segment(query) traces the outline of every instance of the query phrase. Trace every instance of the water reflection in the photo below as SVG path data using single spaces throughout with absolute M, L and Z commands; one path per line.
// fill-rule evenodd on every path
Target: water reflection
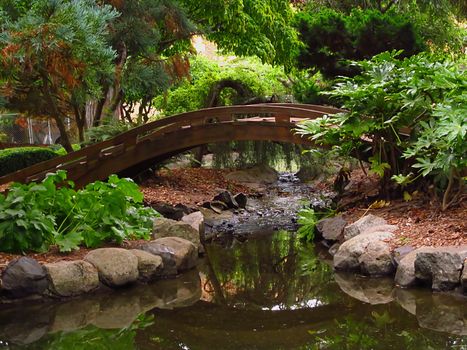
M 339 274 L 334 276 L 330 267 L 320 252 L 297 241 L 294 236 L 285 231 L 225 247 L 215 245 L 207 246 L 208 259 L 200 266 L 200 271 L 193 271 L 174 280 L 161 281 L 150 285 L 96 295 L 61 303 L 35 304 L 5 307 L 0 312 L 0 347 L 33 349 L 256 349 L 467 349 L 467 298 L 436 294 L 425 291 L 403 290 L 395 288 L 390 280 L 378 280 Z

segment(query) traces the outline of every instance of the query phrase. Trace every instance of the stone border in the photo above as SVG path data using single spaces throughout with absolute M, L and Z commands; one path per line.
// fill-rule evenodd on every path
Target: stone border
M 148 282 L 160 279 L 175 277 L 181 273 L 196 267 L 198 260 L 198 248 L 191 242 L 185 239 L 177 237 L 163 237 L 144 243 L 138 249 L 108 248 L 103 248 L 92 250 L 81 260 L 56 262 L 42 265 L 30 257 L 22 257 L 11 261 L 1 275 L 1 293 L 4 298 L 0 302 L 6 302 L 17 299 L 46 297 L 59 298 L 68 298 L 92 292 L 107 287 L 114 289 L 138 282 Z
M 423 247 L 416 249 L 410 246 L 403 246 L 392 251 L 388 241 L 393 238 L 397 226 L 389 225 L 384 218 L 369 214 L 348 225 L 341 216 L 321 220 L 317 225 L 317 229 L 326 244 L 331 247 L 329 252 L 333 257 L 334 270 L 355 272 L 368 276 L 394 276 L 396 285 L 401 287 L 430 286 L 433 291 L 445 291 L 458 290 L 467 295 L 467 245 L 459 246 L 429 247 Z

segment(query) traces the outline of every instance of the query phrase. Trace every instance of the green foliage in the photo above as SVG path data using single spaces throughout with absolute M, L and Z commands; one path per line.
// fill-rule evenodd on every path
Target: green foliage
M 282 69 L 262 64 L 256 59 L 229 59 L 223 62 L 218 62 L 199 57 L 194 57 L 191 62 L 191 80 L 185 79 L 177 85 L 172 88 L 163 96 L 158 96 L 154 101 L 155 107 L 160 110 L 166 115 L 171 115 L 199 109 L 206 107 L 206 101 L 211 88 L 216 83 L 221 80 L 228 79 L 241 82 L 250 89 L 255 96 L 280 95 L 286 94 L 288 90 L 282 82 L 287 81 L 287 77 Z M 227 91 L 222 97 L 221 104 L 230 104 L 235 99 L 235 95 L 231 94 Z
M 308 241 L 313 241 L 315 235 L 315 231 L 316 225 L 319 220 L 313 208 L 302 208 L 298 213 L 298 223 L 300 227 L 297 232 L 297 236 L 301 239 Z
M 96 143 L 107 140 L 131 129 L 133 125 L 125 122 L 114 119 L 105 119 L 101 125 L 94 127 L 89 128 L 86 132 L 86 139 L 83 144 L 84 146 Z
M 47 148 L 39 147 L 21 147 L 19 148 L 13 148 L 2 150 L 0 150 L 0 177 L 5 175 L 22 169 L 43 161 L 49 160 L 58 156 L 54 151 Z
M 467 76 L 463 62 L 455 62 L 450 59 L 422 54 L 401 61 L 396 58 L 397 53 L 384 53 L 359 64 L 364 73 L 354 78 L 341 79 L 336 85 L 333 91 L 326 93 L 341 103 L 349 111 L 330 117 L 328 116 L 303 123 L 298 129 L 299 133 L 310 136 L 314 140 L 319 143 L 333 146 L 344 154 L 356 154 L 365 144 L 370 146 L 371 160 L 371 169 L 386 180 L 393 175 L 408 174 L 412 163 L 412 168 L 423 176 L 436 175 L 445 178 L 456 177 L 466 165 L 465 156 L 467 152 L 465 117 L 465 111 L 467 88 Z M 395 178 L 400 184 L 409 182 L 400 176 Z M 410 130 L 411 136 L 406 136 L 405 130 Z M 403 156 L 409 160 L 404 162 Z M 382 185 L 388 184 L 383 181 Z
M 152 221 L 154 217 L 159 216 L 157 212 L 142 205 L 143 196 L 134 182 L 128 179 L 120 179 L 115 175 L 110 176 L 108 182 L 97 181 L 87 185 L 84 189 L 76 191 L 72 182 L 66 180 L 66 171 L 59 171 L 55 174 L 50 174 L 40 183 L 22 184 L 16 183 L 11 186 L 6 195 L 0 194 L 0 244 L 2 251 L 12 252 L 37 251 L 45 251 L 52 244 L 57 244 L 61 252 L 68 252 L 82 244 L 88 247 L 96 247 L 105 242 L 111 242 L 122 243 L 124 239 L 149 239 L 152 228 Z
M 382 13 L 376 10 L 369 10 L 353 9 L 348 16 L 331 9 L 323 9 L 317 13 L 304 11 L 297 14 L 296 19 L 296 25 L 301 35 L 301 39 L 305 45 L 302 49 L 298 58 L 299 66 L 303 68 L 318 68 L 326 77 L 334 77 L 339 75 L 352 76 L 359 72 L 354 67 L 348 64 L 347 60 L 357 60 L 368 59 L 379 53 L 390 50 L 404 50 L 404 56 L 410 56 L 424 49 L 419 36 L 409 18 L 405 16 L 391 12 Z

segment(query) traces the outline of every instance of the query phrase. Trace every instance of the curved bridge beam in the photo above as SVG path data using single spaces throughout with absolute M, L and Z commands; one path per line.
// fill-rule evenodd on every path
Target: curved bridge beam
M 61 169 L 68 170 L 68 178 L 74 181 L 79 187 L 96 180 L 103 180 L 113 173 L 133 174 L 147 166 L 176 154 L 204 144 L 231 141 L 278 141 L 312 146 L 311 142 L 294 134 L 292 130 L 297 121 L 316 118 L 324 115 L 340 112 L 340 110 L 330 107 L 292 104 L 264 104 L 262 105 L 236 106 L 212 108 L 182 114 L 162 119 L 137 127 L 114 138 L 90 146 L 64 156 L 40 163 L 0 178 L 0 184 L 12 181 L 27 182 L 40 180 L 48 173 Z

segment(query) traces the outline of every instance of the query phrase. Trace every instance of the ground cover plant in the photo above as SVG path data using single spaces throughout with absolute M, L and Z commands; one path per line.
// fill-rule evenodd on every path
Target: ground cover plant
M 153 219 L 159 215 L 155 210 L 142 206 L 143 196 L 136 184 L 131 179 L 121 179 L 114 175 L 110 176 L 107 182 L 97 181 L 80 190 L 76 190 L 72 181 L 67 180 L 66 171 L 59 171 L 54 174 L 50 174 L 40 183 L 21 184 L 17 183 L 12 184 L 8 190 L 7 194 L 0 194 L 0 246 L 2 251 L 17 253 L 31 251 L 44 252 L 52 245 L 57 244 L 61 252 L 68 252 L 82 245 L 89 247 L 96 247 L 106 242 L 114 242 L 120 244 L 127 239 L 149 239 L 152 228 Z

